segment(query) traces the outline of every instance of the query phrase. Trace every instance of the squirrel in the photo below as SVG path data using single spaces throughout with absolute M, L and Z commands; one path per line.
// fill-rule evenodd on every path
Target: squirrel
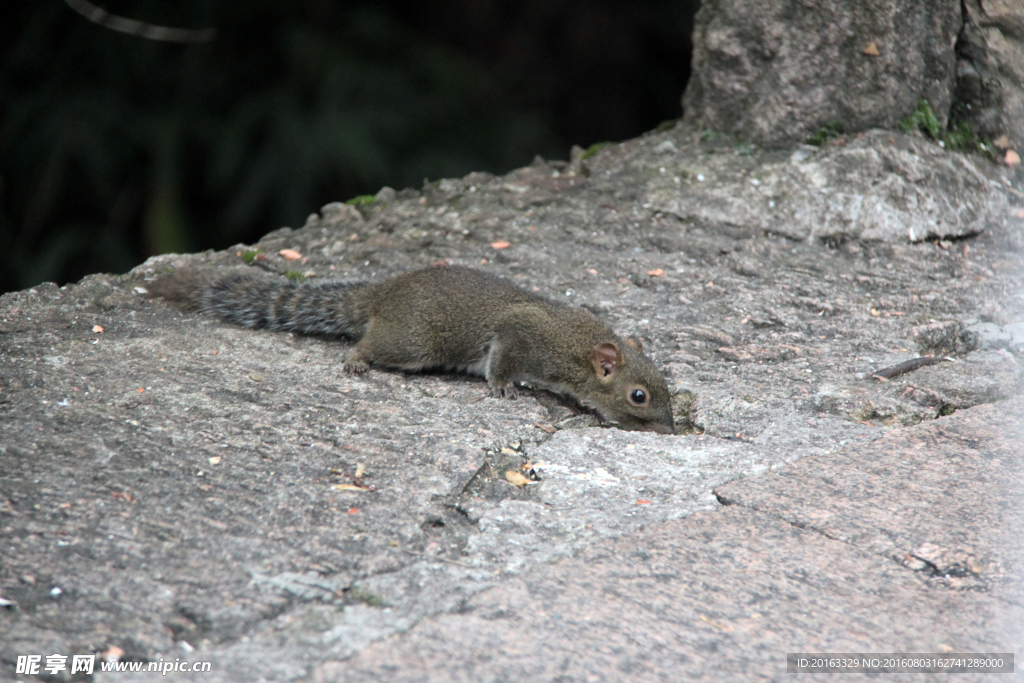
M 500 277 L 474 269 L 455 266 L 434 266 L 401 274 L 378 282 L 299 282 L 245 269 L 222 273 L 210 270 L 179 271 L 147 285 L 151 295 L 185 304 L 235 325 L 354 340 L 358 342 L 342 368 L 350 374 L 364 373 L 371 364 L 413 372 L 429 369 L 462 372 L 485 377 L 495 397 L 518 398 L 516 382 L 570 396 L 622 429 L 675 433 L 667 383 L 644 353 L 640 338 L 621 339 L 587 310 L 552 301 L 522 289 Z

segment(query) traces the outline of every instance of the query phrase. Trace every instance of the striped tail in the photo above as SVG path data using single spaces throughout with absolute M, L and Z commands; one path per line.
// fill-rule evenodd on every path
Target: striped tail
M 356 295 L 367 287 L 366 283 L 327 282 L 321 283 L 301 283 L 288 279 L 254 272 L 238 271 L 225 274 L 192 271 L 176 273 L 160 279 L 150 291 L 165 298 L 187 303 L 201 311 L 242 327 L 299 332 L 306 335 L 340 336 L 361 339 L 368 323 L 366 297 Z

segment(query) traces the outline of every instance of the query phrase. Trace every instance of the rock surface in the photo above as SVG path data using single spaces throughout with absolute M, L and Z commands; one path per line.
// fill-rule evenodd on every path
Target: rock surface
M 156 257 L 126 276 L 96 275 L 64 288 L 48 285 L 0 297 L 0 578 L 0 671 L 12 672 L 17 654 L 121 652 L 123 661 L 210 660 L 214 670 L 193 680 L 458 680 L 604 677 L 653 680 L 684 667 L 711 680 L 720 661 L 738 677 L 784 678 L 784 652 L 805 649 L 1020 650 L 1021 564 L 1011 535 L 1020 532 L 1020 396 L 1024 391 L 1020 331 L 1024 318 L 1024 207 L 1021 172 L 945 151 L 919 137 L 879 132 L 819 150 L 763 151 L 678 128 L 614 145 L 572 163 L 540 161 L 502 177 L 476 174 L 399 192 L 386 188 L 368 206 L 329 205 L 299 230 L 284 229 L 222 253 Z M 490 270 L 555 299 L 589 307 L 621 333 L 642 335 L 676 394 L 677 437 L 606 429 L 561 398 L 527 389 L 518 401 L 494 399 L 481 380 L 461 376 L 339 372 L 348 343 L 234 328 L 146 298 L 146 279 L 180 264 L 240 265 L 311 278 L 375 278 L 443 260 Z M 921 354 L 951 359 L 880 380 L 876 373 Z M 846 218 L 853 192 L 875 197 L 871 222 Z M 506 480 L 508 470 L 538 478 L 520 489 Z M 96 680 L 157 680 L 120 674 L 97 674 Z M 783 204 L 758 194 L 767 184 Z
M 986 139 L 995 140 L 1002 136 L 1008 136 L 1004 147 L 1011 147 L 1020 152 L 1024 147 L 1024 5 L 1014 0 L 963 0 L 966 22 L 956 48 L 958 60 L 954 113 L 957 117 L 970 122 L 975 132 Z
M 714 0 L 703 2 L 695 18 L 692 76 L 682 100 L 686 123 L 733 135 L 754 143 L 775 145 L 802 142 L 821 127 L 839 122 L 848 133 L 874 127 L 893 128 L 914 110 L 920 99 L 927 99 L 943 127 L 949 114 L 957 75 L 955 45 L 963 24 L 961 3 L 955 0 L 882 0 L 868 2 L 781 0 Z
M 373 645 L 351 661 L 321 664 L 314 681 L 633 680 L 786 680 L 786 652 L 941 652 L 949 650 L 1019 652 L 1024 639 L 1024 593 L 1019 582 L 1024 554 L 1014 530 L 1024 529 L 1024 428 L 1024 400 L 999 405 L 980 407 L 924 425 L 893 431 L 869 445 L 824 458 L 808 458 L 764 477 L 737 481 L 715 491 L 726 507 L 649 528 L 622 540 L 593 547 L 573 560 L 541 569 L 472 598 L 459 613 L 427 619 L 399 640 Z M 964 675 L 973 680 L 988 680 L 994 674 Z
M 753 164 L 745 163 L 742 154 L 717 154 L 680 163 L 679 157 L 665 156 L 667 170 L 648 182 L 647 199 L 653 209 L 693 222 L 722 223 L 752 231 L 767 231 L 798 240 L 821 240 L 837 242 L 852 238 L 873 241 L 899 242 L 963 236 L 1000 224 L 1009 213 L 1002 195 L 990 191 L 992 179 L 980 172 L 977 158 L 944 153 L 941 148 L 918 137 L 894 135 L 885 131 L 873 131 L 855 137 L 847 143 L 821 149 L 803 144 L 790 154 L 767 154 Z M 734 141 L 710 136 L 728 149 L 735 146 Z

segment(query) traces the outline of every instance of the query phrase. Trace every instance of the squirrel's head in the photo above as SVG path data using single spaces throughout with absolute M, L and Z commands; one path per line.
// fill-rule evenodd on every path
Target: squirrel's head
M 592 407 L 605 419 L 616 423 L 621 429 L 675 434 L 669 390 L 664 379 L 644 353 L 640 338 L 631 337 L 621 346 L 612 342 L 601 343 L 592 350 L 590 360 L 594 374 L 590 383 L 596 390 L 590 394 Z

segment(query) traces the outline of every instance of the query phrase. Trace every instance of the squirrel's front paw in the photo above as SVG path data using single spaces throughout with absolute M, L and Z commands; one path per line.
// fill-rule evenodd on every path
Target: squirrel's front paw
M 493 396 L 496 398 L 501 398 L 518 399 L 519 395 L 517 386 L 510 382 L 502 385 L 491 385 Z
M 348 374 L 357 375 L 365 373 L 369 368 L 369 364 L 358 351 L 352 353 L 342 366 L 343 371 Z

